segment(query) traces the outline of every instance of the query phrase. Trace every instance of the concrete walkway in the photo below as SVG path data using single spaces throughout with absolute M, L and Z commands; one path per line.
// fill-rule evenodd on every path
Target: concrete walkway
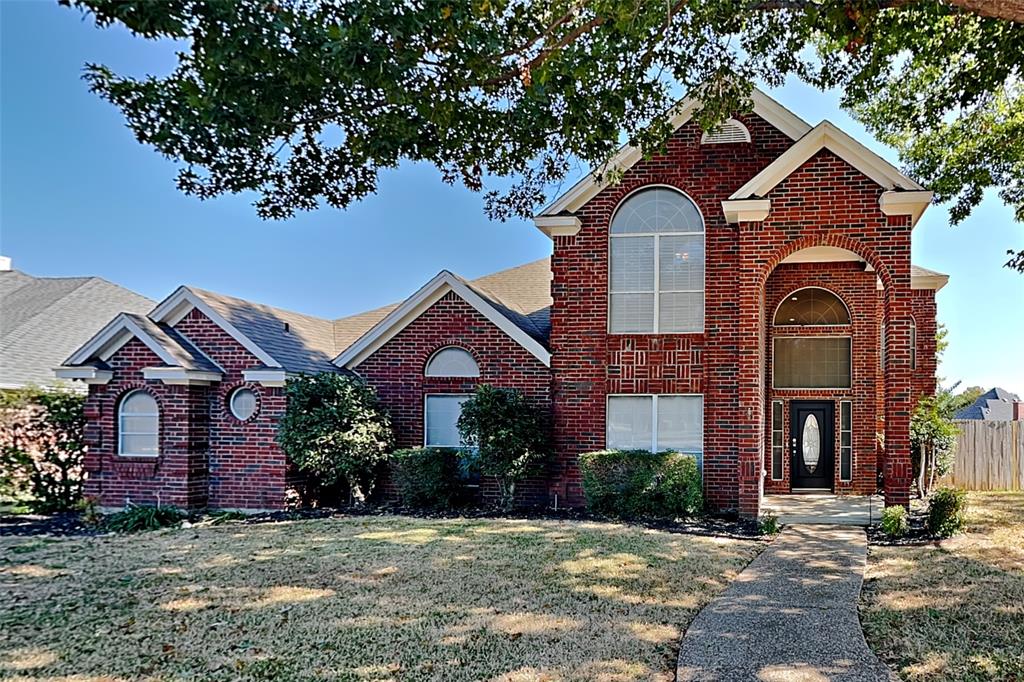
M 800 525 L 786 527 L 782 534 L 738 576 L 734 583 L 700 612 L 682 639 L 678 671 L 678 681 L 759 681 L 796 680 L 803 682 L 880 682 L 898 679 L 868 649 L 862 633 L 857 608 L 866 560 L 866 536 L 863 529 L 848 526 Z
M 816 523 L 839 525 L 867 526 L 879 523 L 885 500 L 879 495 L 870 496 L 822 494 L 788 494 L 786 495 L 765 495 L 763 499 L 763 512 L 773 512 L 780 522 L 786 525 Z

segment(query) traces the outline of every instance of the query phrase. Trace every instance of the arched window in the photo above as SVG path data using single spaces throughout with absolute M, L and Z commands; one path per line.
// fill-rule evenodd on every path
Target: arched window
M 780 326 L 793 325 L 809 326 L 844 325 L 851 325 L 851 317 L 848 309 L 843 301 L 830 291 L 819 288 L 805 288 L 792 293 L 778 306 L 773 323 Z
M 479 377 L 480 373 L 476 362 L 472 355 L 464 349 L 456 347 L 447 347 L 438 351 L 428 360 L 425 370 L 425 375 L 435 377 Z
M 254 416 L 257 410 L 258 404 L 257 396 L 252 389 L 245 387 L 239 387 L 231 393 L 229 401 L 229 408 L 233 416 L 240 421 L 245 421 Z
M 612 333 L 677 333 L 702 332 L 704 321 L 705 247 L 703 218 L 697 206 L 682 193 L 666 187 L 652 187 L 635 192 L 620 205 L 610 224 L 610 245 L 609 328 Z
M 126 395 L 121 402 L 119 409 L 119 456 L 133 456 L 154 457 L 159 454 L 159 408 L 153 396 L 143 390 L 135 390 Z

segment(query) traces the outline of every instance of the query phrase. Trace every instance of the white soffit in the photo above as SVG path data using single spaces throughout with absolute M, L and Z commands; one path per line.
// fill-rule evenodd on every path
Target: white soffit
M 845 262 L 866 262 L 861 256 L 851 251 L 837 247 L 825 246 L 816 246 L 799 250 L 789 255 L 781 261 L 782 264 L 789 263 Z
M 513 323 L 461 280 L 448 271 L 442 271 L 339 355 L 333 362 L 337 366 L 349 369 L 355 368 L 450 291 L 456 294 L 547 366 L 550 366 L 550 353 L 535 339 Z
M 61 366 L 53 369 L 55 376 L 60 379 L 77 380 L 81 380 L 88 384 L 95 384 L 100 385 L 108 383 L 112 379 L 113 373 L 111 370 L 105 370 L 89 366 Z
M 547 217 L 561 217 L 574 213 L 608 185 L 606 180 L 598 180 L 593 170 L 566 192 L 545 208 L 535 218 L 535 225 L 548 235 L 548 230 L 540 219 Z M 756 88 L 751 92 L 752 111 L 795 141 L 799 139 L 811 130 L 811 126 L 762 91 Z M 640 148 L 625 144 L 607 164 L 606 169 L 628 170 L 643 158 Z M 690 121 L 699 105 L 699 99 L 687 98 L 678 104 L 670 119 L 670 127 L 674 131 Z
M 278 369 L 272 369 L 260 368 L 258 369 L 248 369 L 243 371 L 243 377 L 245 381 L 256 383 L 269 387 L 281 387 L 285 386 L 288 375 L 284 370 Z

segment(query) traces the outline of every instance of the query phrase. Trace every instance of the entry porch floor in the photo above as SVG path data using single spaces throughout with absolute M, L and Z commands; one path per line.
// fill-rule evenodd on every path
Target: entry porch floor
M 879 522 L 884 504 L 882 496 L 848 495 L 837 495 L 829 493 L 803 494 L 765 495 L 762 502 L 762 514 L 771 510 L 782 524 L 817 524 L 863 526 L 873 525 Z

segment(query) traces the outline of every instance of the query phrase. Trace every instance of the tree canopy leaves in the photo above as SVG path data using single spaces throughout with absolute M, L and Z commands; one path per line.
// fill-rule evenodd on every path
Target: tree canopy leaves
M 625 137 L 650 153 L 667 139 L 669 111 L 681 92 L 697 93 L 704 103 L 696 118 L 707 129 L 748 104 L 753 82 L 776 86 L 792 75 L 820 88 L 841 87 L 844 105 L 883 141 L 896 147 L 909 173 L 952 204 L 952 219 L 961 222 L 991 187 L 1024 219 L 1024 104 L 1020 83 L 1024 36 L 1024 8 L 1018 0 L 525 0 L 162 0 L 62 0 L 91 12 L 99 26 L 120 23 L 140 37 L 183 40 L 176 70 L 165 76 L 134 77 L 92 63 L 85 72 L 92 89 L 121 109 L 137 139 L 180 163 L 177 184 L 182 191 L 203 198 L 252 190 L 260 216 L 280 219 L 325 203 L 341 208 L 375 191 L 380 172 L 405 160 L 431 162 L 447 180 L 485 191 L 500 177 L 514 182 L 507 191 L 486 191 L 490 217 L 529 216 L 578 161 L 601 169 Z M 1011 262 L 1024 269 L 1024 251 Z

